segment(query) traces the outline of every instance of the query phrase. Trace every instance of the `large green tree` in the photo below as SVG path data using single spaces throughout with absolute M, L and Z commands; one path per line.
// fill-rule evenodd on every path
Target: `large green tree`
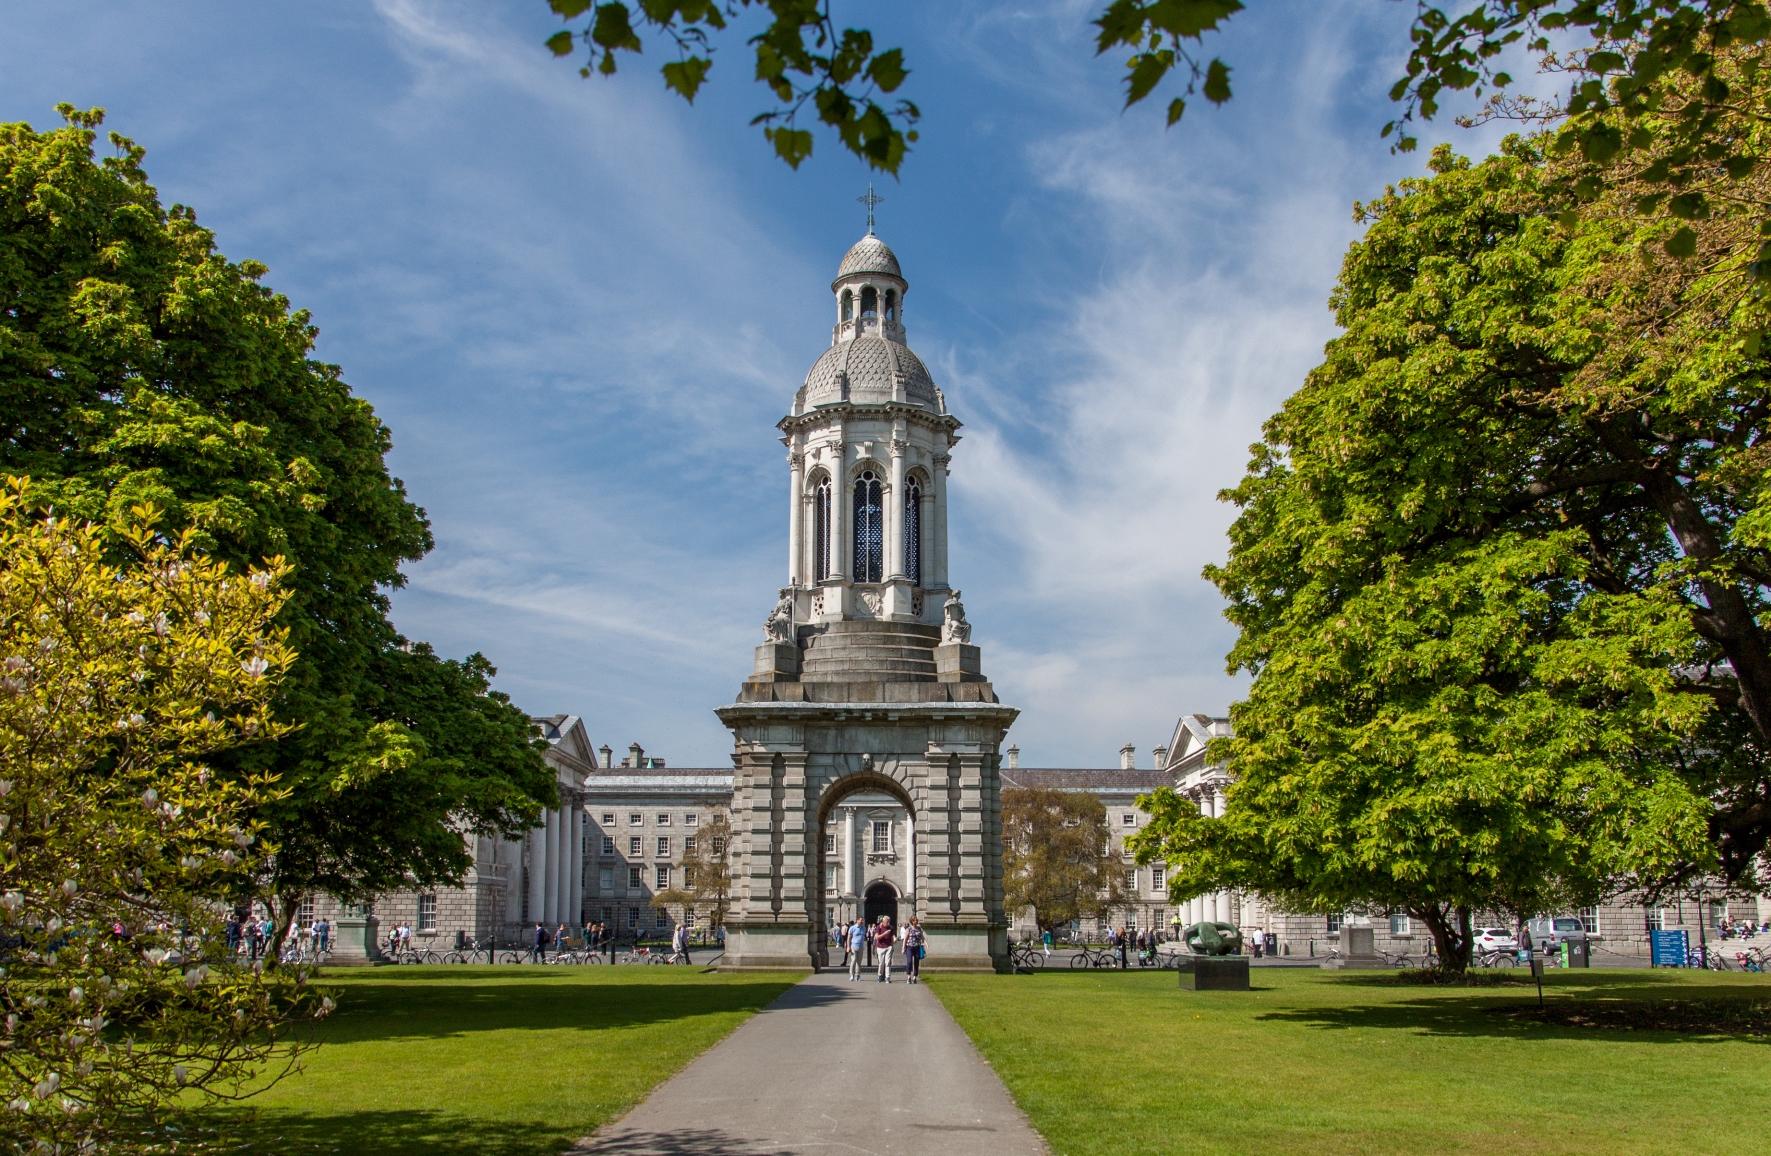
M 1039 928 L 1048 931 L 1080 919 L 1099 917 L 1125 901 L 1125 870 L 1120 854 L 1112 847 L 1106 807 L 1097 796 L 1087 792 L 1017 786 L 1002 792 L 1003 860 L 1005 899 L 1012 912 L 1032 906 Z
M 1230 665 L 1255 674 L 1248 700 L 1232 708 L 1237 736 L 1216 746 L 1237 773 L 1225 818 L 1207 821 L 1170 792 L 1158 792 L 1140 852 L 1170 862 L 1178 895 L 1235 885 L 1319 909 L 1366 905 L 1410 911 L 1431 929 L 1448 964 L 1468 962 L 1470 914 L 1487 908 L 1522 913 L 1593 899 L 1624 886 L 1667 887 L 1711 871 L 1746 880 L 1771 840 L 1770 671 L 1763 617 L 1771 560 L 1763 524 L 1771 392 L 1758 346 L 1702 310 L 1679 311 L 1707 282 L 1667 271 L 1655 220 L 1569 216 L 1569 171 L 1547 161 L 1541 143 L 1511 138 L 1503 154 L 1476 166 L 1438 149 L 1431 177 L 1406 182 L 1360 212 L 1371 228 L 1348 252 L 1332 303 L 1345 333 L 1266 429 L 1244 482 L 1226 495 L 1240 506 L 1226 565 L 1209 569 L 1241 631 Z
M 461 830 L 515 830 L 529 825 L 554 791 L 527 718 L 487 684 L 493 670 L 481 656 L 451 662 L 403 639 L 389 622 L 387 590 L 402 584 L 400 564 L 420 558 L 432 546 L 427 521 L 384 465 L 389 433 L 333 367 L 311 358 L 316 331 L 308 315 L 262 284 L 264 265 L 228 261 L 186 206 L 163 207 L 142 166 L 143 148 L 112 132 L 114 155 L 98 160 L 93 146 L 103 114 L 61 107 L 68 127 L 41 133 L 22 123 L 0 126 L 0 466 L 34 478 L 34 492 L 64 511 L 119 525 L 131 506 L 151 501 L 217 558 L 244 564 L 282 555 L 292 568 L 282 620 L 299 659 L 283 680 L 274 710 L 294 733 L 231 756 L 238 772 L 274 774 L 287 795 L 264 812 L 278 846 L 258 886 L 286 923 L 297 900 L 317 889 L 355 898 L 403 884 L 451 881 L 469 866 Z

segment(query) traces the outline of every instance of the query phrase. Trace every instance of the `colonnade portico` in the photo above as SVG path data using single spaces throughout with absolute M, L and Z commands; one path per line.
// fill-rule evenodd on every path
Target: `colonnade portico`
M 1182 785 L 1181 793 L 1196 803 L 1203 817 L 1220 818 L 1225 814 L 1226 792 L 1230 779 L 1220 768 L 1212 767 L 1207 776 Z M 1237 923 L 1233 892 L 1219 891 L 1189 898 L 1185 903 L 1183 916 L 1185 925 L 1190 926 L 1198 922 Z
M 584 813 L 577 801 L 578 792 L 562 785 L 562 806 L 546 810 L 541 825 L 528 831 L 522 845 L 528 885 L 526 921 L 520 910 L 510 919 L 514 922 L 562 924 L 575 928 L 581 923 L 583 902 L 583 854 Z

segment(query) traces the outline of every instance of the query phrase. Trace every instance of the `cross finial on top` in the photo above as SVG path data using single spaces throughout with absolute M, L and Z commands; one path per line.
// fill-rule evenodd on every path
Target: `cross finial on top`
M 885 199 L 874 192 L 873 187 L 870 182 L 867 194 L 857 200 L 867 206 L 867 233 L 873 236 L 875 227 L 874 211 L 877 204 L 882 203 Z

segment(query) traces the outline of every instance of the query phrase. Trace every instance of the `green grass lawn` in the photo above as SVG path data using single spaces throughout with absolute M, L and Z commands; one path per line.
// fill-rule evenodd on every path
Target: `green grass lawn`
M 640 1100 L 649 1090 L 782 993 L 799 977 L 773 974 L 719 975 L 681 967 L 450 967 L 330 971 L 322 982 L 336 994 L 338 1010 L 318 1028 L 319 1047 L 304 1057 L 304 1069 L 252 1100 L 249 1113 L 213 1113 L 233 1149 L 266 1154 L 474 1153 L 478 1156 L 535 1156 L 557 1153 Z
M 1176 973 L 1052 972 L 1028 976 L 929 975 L 928 985 L 972 1037 L 1058 1156 L 1136 1156 L 1185 1152 L 1437 1153 L 1765 1153 L 1771 1146 L 1771 1037 L 1748 1030 L 1687 1032 L 1547 1024 L 1531 1018 L 1535 989 L 1394 986 L 1371 974 L 1256 968 L 1251 993 L 1177 991 Z M 1760 1033 L 1771 1018 L 1771 976 L 1636 970 L 1552 973 L 1546 989 L 1551 1008 L 1603 1021 L 1638 1022 L 1656 1002 L 1724 1000 L 1723 1020 L 1755 1002 Z M 1694 1005 L 1673 1003 L 1674 1019 L 1692 1020 Z M 1696 1019 L 1707 1023 L 1716 1008 L 1699 1002 Z

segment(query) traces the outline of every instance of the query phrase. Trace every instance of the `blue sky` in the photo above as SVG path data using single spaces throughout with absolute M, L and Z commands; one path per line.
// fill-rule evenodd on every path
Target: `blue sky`
M 108 108 L 108 126 L 138 139 L 163 200 L 194 205 L 229 257 L 266 262 L 269 283 L 315 314 L 321 358 L 335 362 L 394 431 L 392 466 L 430 516 L 438 545 L 394 599 L 398 627 L 453 656 L 481 650 L 500 668 L 498 685 L 534 714 L 580 713 L 597 743 L 639 743 L 676 765 L 725 765 L 730 742 L 711 710 L 736 694 L 785 571 L 786 461 L 773 426 L 829 337 L 829 283 L 841 254 L 864 232 L 865 169 L 826 138 L 797 174 L 774 160 L 748 118 L 768 105 L 734 36 L 721 47 L 709 89 L 692 109 L 661 89 L 654 56 L 586 81 L 539 46 L 558 25 L 542 0 L 305 0 L 304 4 L 12 0 L 0 12 L 0 119 L 53 125 L 56 101 Z M 1122 742 L 1137 744 L 1141 766 L 1183 712 L 1223 713 L 1242 685 L 1223 671 L 1233 634 L 1200 567 L 1223 556 L 1231 511 L 1215 495 L 1238 480 L 1261 423 L 1300 383 L 1334 330 L 1325 304 L 1344 248 L 1357 234 L 1349 206 L 1423 166 L 1379 142 L 1413 7 L 1380 0 L 1260 0 L 1207 45 L 1235 66 L 1236 99 L 1222 110 L 1197 102 L 1179 127 L 1164 132 L 1159 102 L 1121 114 L 1115 62 L 1094 59 L 1087 24 L 1098 2 L 837 5 L 837 16 L 905 49 L 925 123 L 900 181 L 880 180 L 879 230 L 904 263 L 908 334 L 966 427 L 952 464 L 952 570 L 1001 698 L 1023 710 L 1012 734 L 1026 765 L 1112 766 Z M 1421 134 L 1479 154 L 1497 139 L 1444 121 Z

